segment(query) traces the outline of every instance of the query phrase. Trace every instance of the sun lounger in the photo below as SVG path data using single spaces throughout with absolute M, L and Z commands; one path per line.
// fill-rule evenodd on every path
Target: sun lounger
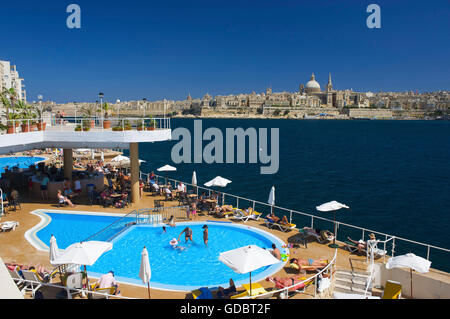
M 239 220 L 245 222 L 247 222 L 249 219 L 258 220 L 262 214 L 258 212 L 254 211 L 250 212 L 252 213 L 247 213 L 246 211 L 239 209 L 237 209 L 233 212 L 235 212 L 234 217 L 234 219 Z
M 355 253 L 359 252 L 358 249 L 358 245 L 354 243 L 349 241 L 345 241 L 345 249 L 346 249 L 351 253 Z M 378 249 L 376 246 L 373 250 L 375 259 L 376 258 L 379 258 L 385 256 L 387 252 L 386 250 Z M 368 254 L 368 250 L 364 248 L 361 250 L 361 254 L 362 253 Z
M 217 289 L 218 288 L 212 289 L 206 287 L 202 287 L 191 292 L 193 299 L 213 299 L 213 291 L 216 291 Z
M 15 230 L 16 227 L 19 226 L 19 222 L 13 221 L 8 221 L 0 223 L 0 228 L 2 232 L 6 231 Z
M 275 289 L 277 289 L 277 290 L 285 288 L 290 287 L 288 290 L 288 293 L 303 293 L 308 286 L 312 284 L 314 280 L 313 279 L 306 281 L 307 278 L 306 277 L 302 277 L 298 279 L 302 282 L 296 284 L 291 287 L 292 286 L 285 286 L 275 282 L 272 278 L 269 277 L 268 280 L 275 284 Z
M 400 299 L 401 297 L 402 286 L 401 283 L 395 281 L 387 280 L 384 291 L 382 297 L 382 299 Z
M 24 279 L 19 273 L 16 266 L 16 269 L 12 270 L 8 267 L 5 268 L 7 268 L 9 273 L 11 277 L 14 281 L 18 287 L 19 289 L 23 288 L 24 284 Z
M 117 291 L 116 287 L 110 287 L 106 288 L 100 288 L 92 289 L 92 293 L 88 293 L 88 299 L 109 299 L 110 295 L 114 295 L 118 292 Z
M 281 231 L 284 232 L 288 232 L 286 231 L 292 230 L 296 228 L 296 224 L 291 223 L 287 224 L 283 224 L 281 223 L 275 222 L 269 218 L 266 218 L 265 223 L 265 225 L 269 228 L 276 228 Z
M 309 238 L 310 237 L 312 237 L 317 240 L 320 244 L 324 244 L 329 242 L 333 240 L 334 239 L 334 235 L 328 231 L 327 230 L 323 230 L 318 233 L 317 234 L 316 230 L 308 227 L 303 227 L 305 228 L 299 229 L 299 231 L 305 239 L 305 240 Z
M 25 287 L 21 290 L 26 291 L 31 291 L 33 299 L 37 290 L 41 287 L 43 282 L 41 281 L 35 272 L 28 270 L 22 270 L 22 272 L 24 279 Z
M 270 293 L 263 287 L 258 283 L 252 283 L 251 288 L 251 299 L 267 299 L 272 297 L 274 293 Z M 237 299 L 250 296 L 250 284 L 243 284 L 242 287 L 247 290 L 244 291 L 244 292 L 231 296 L 230 299 Z
M 328 266 L 330 260 L 322 259 L 319 261 L 322 263 L 326 263 L 326 265 L 304 265 L 300 266 L 295 263 L 291 263 L 289 264 L 289 268 L 291 268 L 298 269 L 300 273 L 301 270 L 310 271 L 316 271 L 324 268 Z

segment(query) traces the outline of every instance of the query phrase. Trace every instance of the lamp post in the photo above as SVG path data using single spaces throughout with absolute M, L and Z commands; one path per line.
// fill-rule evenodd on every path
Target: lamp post
M 42 103 L 43 97 L 40 93 L 37 97 L 39 101 L 39 107 L 41 114 L 41 118 L 42 116 L 43 111 L 42 108 Z
M 166 99 L 163 100 L 164 104 L 164 125 L 163 123 L 165 129 L 166 127 Z
M 101 118 L 102 124 L 102 128 L 103 126 L 103 107 L 102 100 L 104 96 L 104 95 L 101 91 L 99 94 L 100 102 Z
M 143 106 L 143 118 L 145 118 L 145 113 L 146 103 L 147 99 L 145 98 L 143 98 L 144 105 Z
M 118 99 L 117 98 L 116 103 L 118 106 L 118 110 L 117 117 L 120 118 L 120 99 Z

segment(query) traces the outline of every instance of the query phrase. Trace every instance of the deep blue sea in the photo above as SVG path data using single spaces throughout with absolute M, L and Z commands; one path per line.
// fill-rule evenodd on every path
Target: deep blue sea
M 199 186 L 219 175 L 233 181 L 222 191 L 267 203 L 271 186 L 276 187 L 276 205 L 282 207 L 333 219 L 333 213 L 319 213 L 314 207 L 328 201 L 335 200 L 350 206 L 350 210 L 339 210 L 336 214 L 337 221 L 449 249 L 450 204 L 450 122 L 446 121 L 316 120 L 263 120 L 241 119 L 202 119 L 203 130 L 212 127 L 220 128 L 225 137 L 226 128 L 279 128 L 279 171 L 272 175 L 260 175 L 262 163 L 252 164 L 174 164 L 171 159 L 171 149 L 178 141 L 151 143 L 143 143 L 139 145 L 140 158 L 148 162 L 141 164 L 141 171 L 148 172 L 167 164 L 177 167 L 177 172 L 166 173 L 169 177 L 189 182 L 195 169 Z M 432 267 L 450 270 L 450 253 L 443 254 L 431 249 Z M 396 243 L 396 255 L 411 252 L 426 257 L 427 249 Z M 172 129 L 183 126 L 193 132 L 194 119 L 172 119 Z M 355 232 L 345 227 L 341 227 L 338 234 L 340 240 L 350 236 L 357 240 L 361 238 L 361 231 Z M 309 226 L 310 219 L 297 218 L 295 222 L 300 226 Z M 332 230 L 332 224 L 317 223 L 318 227 Z M 210 142 L 204 141 L 203 147 Z

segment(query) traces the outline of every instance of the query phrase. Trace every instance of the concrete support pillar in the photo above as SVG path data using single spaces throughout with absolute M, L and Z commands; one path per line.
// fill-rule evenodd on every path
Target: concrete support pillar
M 63 153 L 64 169 L 64 176 L 70 180 L 72 180 L 73 162 L 73 153 L 72 149 L 63 149 Z
M 131 184 L 131 199 L 132 203 L 138 203 L 140 199 L 139 178 L 139 156 L 138 143 L 130 143 L 130 148 L 129 146 L 130 154 L 130 162 Z

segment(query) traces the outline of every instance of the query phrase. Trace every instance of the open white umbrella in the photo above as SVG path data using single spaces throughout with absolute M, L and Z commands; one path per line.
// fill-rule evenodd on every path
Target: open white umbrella
M 174 171 L 178 170 L 174 167 L 169 165 L 165 165 L 165 166 L 158 168 L 157 171 L 164 172 Z M 165 183 L 167 186 L 167 176 L 165 176 Z
M 78 242 L 71 245 L 59 254 L 59 256 L 52 262 L 56 265 L 72 264 L 83 265 L 87 277 L 86 266 L 89 265 L 93 265 L 102 254 L 112 249 L 113 245 L 111 242 L 95 241 L 88 241 L 84 242 Z
M 425 273 L 429 272 L 429 269 L 432 263 L 424 258 L 423 258 L 412 253 L 407 254 L 389 258 L 386 264 L 386 269 L 399 268 L 410 268 L 411 290 L 411 299 L 413 296 L 412 275 L 412 271 L 414 270 L 420 273 Z
M 274 257 L 271 252 L 258 246 L 254 245 L 246 246 L 232 250 L 220 253 L 219 258 L 220 261 L 229 267 L 234 271 L 242 274 L 246 273 L 250 273 L 250 295 L 252 294 L 251 289 L 251 272 L 258 269 L 262 267 L 272 265 L 281 262 L 281 261 Z
M 129 157 L 121 155 L 117 155 L 117 156 L 111 159 L 111 162 L 115 162 L 130 161 Z
M 337 235 L 336 233 L 337 231 L 336 224 L 336 210 L 338 210 L 342 208 L 345 208 L 350 209 L 347 205 L 340 203 L 336 201 L 332 201 L 325 203 L 316 207 L 318 211 L 326 212 L 333 211 L 334 215 L 334 235 L 333 244 L 332 244 L 328 246 L 332 248 L 336 248 L 339 246 L 335 243 Z
M 213 186 L 224 187 L 228 186 L 226 185 L 230 183 L 233 181 L 224 178 L 220 176 L 217 176 L 212 180 L 204 184 L 205 186 L 209 187 Z
M 91 159 L 94 160 L 95 158 L 95 152 L 93 148 L 91 151 Z
M 102 150 L 101 155 L 101 161 L 104 162 L 104 153 Z
M 142 279 L 143 283 L 147 283 L 148 288 L 149 300 L 150 298 L 150 291 L 149 282 L 151 278 L 151 269 L 148 256 L 148 250 L 147 252 L 145 245 L 144 247 L 141 254 L 141 262 L 139 276 Z

